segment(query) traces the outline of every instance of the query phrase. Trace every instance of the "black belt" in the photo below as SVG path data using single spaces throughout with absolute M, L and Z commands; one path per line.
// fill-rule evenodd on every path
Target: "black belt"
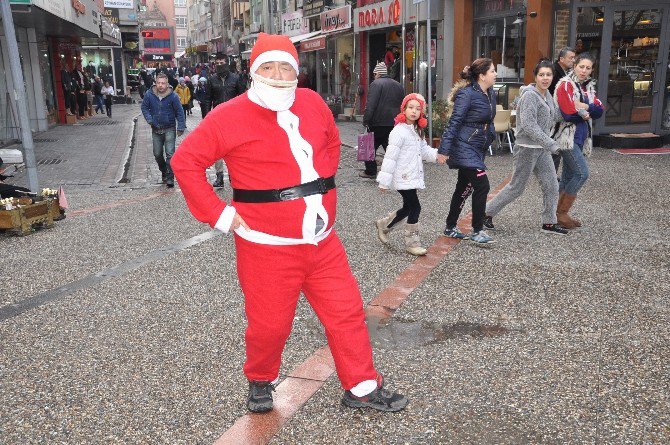
M 326 178 L 319 178 L 313 181 L 295 186 L 281 189 L 257 190 L 233 189 L 233 200 L 237 202 L 256 203 L 277 202 L 293 200 L 312 195 L 319 194 L 324 194 L 331 189 L 335 189 L 335 183 L 334 176 Z

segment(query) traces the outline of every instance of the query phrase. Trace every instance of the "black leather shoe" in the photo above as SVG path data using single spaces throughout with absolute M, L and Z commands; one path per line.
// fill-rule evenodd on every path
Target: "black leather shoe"
M 249 381 L 249 391 L 247 405 L 249 411 L 256 413 L 266 412 L 272 410 L 273 406 L 273 401 L 272 392 L 275 391 L 274 385 L 270 382 L 264 381 Z

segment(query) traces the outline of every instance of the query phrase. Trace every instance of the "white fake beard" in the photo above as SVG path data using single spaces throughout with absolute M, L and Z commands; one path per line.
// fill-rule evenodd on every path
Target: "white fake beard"
M 253 81 L 250 89 L 255 95 L 264 107 L 274 111 L 286 111 L 291 107 L 295 99 L 295 94 L 297 87 L 297 79 L 293 81 L 278 80 L 266 78 L 252 72 L 251 76 Z

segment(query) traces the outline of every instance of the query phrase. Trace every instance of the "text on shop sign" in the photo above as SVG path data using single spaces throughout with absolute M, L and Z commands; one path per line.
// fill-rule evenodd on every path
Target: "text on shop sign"
M 367 8 L 361 8 L 358 12 L 358 17 L 355 25 L 356 31 L 361 30 L 365 30 L 398 25 L 400 21 L 400 17 L 401 9 L 399 0 L 390 0 L 392 1 L 383 2 Z

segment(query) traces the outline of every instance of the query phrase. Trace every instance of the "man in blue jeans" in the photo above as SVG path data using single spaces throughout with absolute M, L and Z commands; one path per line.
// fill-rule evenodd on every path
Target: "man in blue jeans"
M 170 165 L 170 161 L 175 151 L 175 144 L 176 136 L 181 136 L 185 129 L 185 117 L 183 108 L 177 95 L 169 85 L 167 75 L 161 73 L 156 76 L 155 85 L 145 94 L 141 107 L 145 119 L 152 128 L 153 153 L 162 175 L 162 180 L 168 188 L 174 187 L 174 176 Z

